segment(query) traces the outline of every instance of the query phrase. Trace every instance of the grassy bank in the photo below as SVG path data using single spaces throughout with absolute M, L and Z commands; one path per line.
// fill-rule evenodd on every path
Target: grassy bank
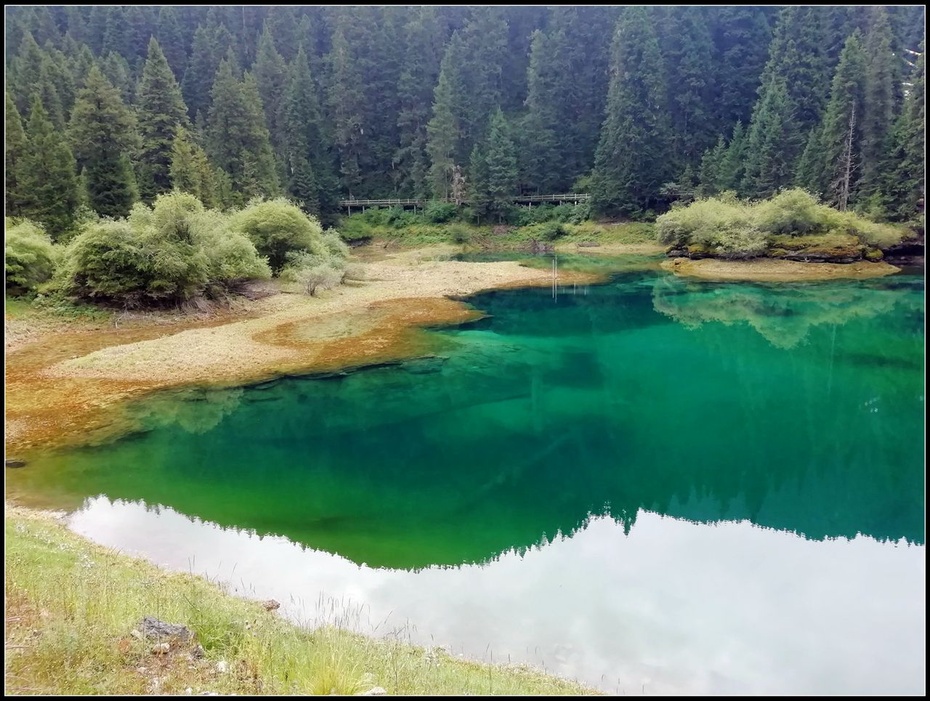
M 593 693 L 581 686 L 522 667 L 489 665 L 454 658 L 441 650 L 416 647 L 397 639 L 373 639 L 330 627 L 309 630 L 296 627 L 258 603 L 227 595 L 217 586 L 199 577 L 162 572 L 147 562 L 115 553 L 73 534 L 50 515 L 7 505 L 5 522 L 5 690 L 11 694 L 176 694 L 212 692 L 227 694 L 357 694 L 379 686 L 391 694 L 570 694 Z M 197 637 L 190 643 L 172 642 L 168 651 L 132 632 L 145 615 L 189 627 Z
M 398 247 L 419 247 L 440 244 L 464 245 L 466 249 L 521 250 L 530 248 L 535 240 L 536 244 L 558 247 L 591 244 L 599 246 L 656 244 L 654 224 L 638 222 L 606 223 L 584 220 L 572 221 L 558 212 L 561 208 L 542 208 L 539 212 L 539 221 L 531 221 L 522 225 L 502 224 L 477 225 L 468 221 L 454 220 L 439 222 L 430 221 L 426 215 L 392 209 L 376 209 L 341 218 L 338 229 L 344 238 L 352 243 L 377 242 Z M 542 220 L 547 216 L 554 218 Z

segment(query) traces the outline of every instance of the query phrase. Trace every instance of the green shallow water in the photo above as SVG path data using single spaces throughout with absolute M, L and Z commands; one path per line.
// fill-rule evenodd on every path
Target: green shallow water
M 51 506 L 84 504 L 83 530 L 102 541 L 125 546 L 134 526 L 115 517 L 115 504 L 141 504 L 259 537 L 272 535 L 317 553 L 329 553 L 371 570 L 429 572 L 452 565 L 464 582 L 475 565 L 492 568 L 545 551 L 557 569 L 552 543 L 582 542 L 594 524 L 611 524 L 611 544 L 650 531 L 640 520 L 694 524 L 712 559 L 737 557 L 720 533 L 730 523 L 754 543 L 763 528 L 785 543 L 868 542 L 911 552 L 906 578 L 922 588 L 924 531 L 924 285 L 920 276 L 898 276 L 874 281 L 765 285 L 687 282 L 654 270 L 621 274 L 605 285 L 562 290 L 556 300 L 549 289 L 490 292 L 469 300 L 490 316 L 472 324 L 438 331 L 450 342 L 445 355 L 323 379 L 291 378 L 234 390 L 196 389 L 159 394 L 133 407 L 143 429 L 109 445 L 35 456 L 27 469 L 7 472 L 7 489 Z M 131 545 L 156 559 L 202 537 L 186 531 L 177 541 Z M 753 688 L 710 681 L 701 687 L 668 678 L 666 690 L 722 692 Z M 836 692 L 831 686 L 779 687 L 775 682 L 754 691 Z M 565 663 L 563 671 L 596 681 L 597 667 Z M 673 568 L 638 578 L 636 587 L 676 575 Z M 869 584 L 856 597 L 887 595 Z M 475 634 L 450 633 L 454 640 L 475 642 Z M 493 607 L 506 623 L 506 602 Z M 792 556 L 771 565 L 792 568 Z M 868 561 L 847 556 L 856 569 Z

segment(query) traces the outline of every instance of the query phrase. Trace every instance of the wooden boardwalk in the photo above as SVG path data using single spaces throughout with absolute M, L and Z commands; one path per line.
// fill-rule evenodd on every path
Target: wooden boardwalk
M 362 210 L 369 208 L 391 207 L 412 208 L 416 209 L 425 207 L 429 201 L 417 199 L 345 199 L 340 201 L 340 206 L 350 212 L 356 208 Z M 526 204 L 531 205 L 535 203 L 570 204 L 577 204 L 588 200 L 591 195 L 584 193 L 558 193 L 554 194 L 514 196 L 511 200 L 517 204 Z M 462 202 L 467 205 L 468 200 Z

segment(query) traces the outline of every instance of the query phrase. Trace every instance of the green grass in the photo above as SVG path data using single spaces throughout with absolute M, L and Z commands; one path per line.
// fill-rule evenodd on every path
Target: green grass
M 196 576 L 163 572 L 148 563 L 112 552 L 72 533 L 48 515 L 7 505 L 5 524 L 6 692 L 13 694 L 174 694 L 212 692 L 227 694 L 355 694 L 380 686 L 391 694 L 503 694 L 536 695 L 595 693 L 586 688 L 524 667 L 491 665 L 457 659 L 439 649 L 426 649 L 409 644 L 402 631 L 386 639 L 369 638 L 329 625 L 313 629 L 296 627 L 255 602 L 227 595 L 216 585 Z M 193 643 L 177 643 L 166 654 L 153 653 L 153 643 L 134 636 L 132 631 L 145 615 L 188 626 L 197 635 Z M 191 654 L 197 643 L 206 651 L 201 659 Z M 334 606 L 332 624 L 342 624 Z

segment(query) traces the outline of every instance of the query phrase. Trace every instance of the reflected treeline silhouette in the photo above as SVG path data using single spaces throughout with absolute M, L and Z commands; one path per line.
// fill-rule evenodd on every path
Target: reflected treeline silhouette
M 817 540 L 862 534 L 878 539 L 924 544 L 923 405 L 922 336 L 914 326 L 913 313 L 922 313 L 922 289 L 819 284 L 788 293 L 750 285 L 723 291 L 731 305 L 717 303 L 706 288 L 635 273 L 554 303 L 547 290 L 500 291 L 477 296 L 472 303 L 490 314 L 485 320 L 443 332 L 454 347 L 447 357 L 421 360 L 327 379 L 288 379 L 231 392 L 175 393 L 151 399 L 141 413 L 151 430 L 111 445 L 56 455 L 14 476 L 20 489 L 54 489 L 159 504 L 225 526 L 278 535 L 373 566 L 411 569 L 489 561 L 508 550 L 522 551 L 583 526 L 591 515 L 609 515 L 630 530 L 640 509 L 697 522 L 744 521 Z M 717 308 L 732 311 L 732 322 L 751 309 L 756 323 L 706 324 Z M 797 339 L 789 353 L 769 337 Z M 847 312 L 856 303 L 872 312 Z M 790 332 L 777 330 L 787 317 Z

